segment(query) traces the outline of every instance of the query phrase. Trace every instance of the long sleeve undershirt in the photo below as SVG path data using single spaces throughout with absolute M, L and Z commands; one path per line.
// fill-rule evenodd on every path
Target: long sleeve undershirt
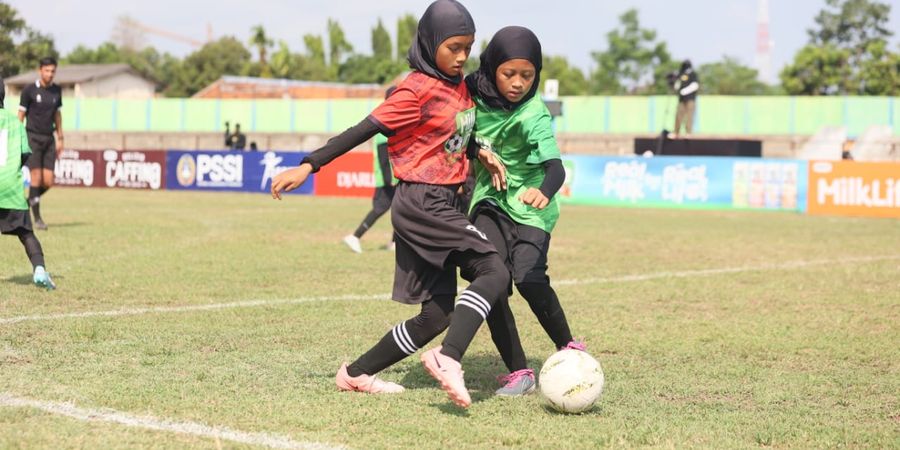
M 382 131 L 367 117 L 356 125 L 346 130 L 340 134 L 329 139 L 325 145 L 305 157 L 300 163 L 309 163 L 313 169 L 313 173 L 318 172 L 322 166 L 326 165 L 335 159 L 367 141 Z

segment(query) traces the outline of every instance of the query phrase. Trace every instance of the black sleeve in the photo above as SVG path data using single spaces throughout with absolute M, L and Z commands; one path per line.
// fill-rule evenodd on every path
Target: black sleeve
M 466 151 L 466 155 L 467 159 L 472 160 L 477 159 L 479 150 L 480 150 L 480 145 L 477 144 L 476 140 L 474 135 L 472 135 L 469 140 Z
M 387 187 L 393 185 L 392 169 L 390 164 L 387 143 L 380 143 L 376 148 L 379 166 L 383 180 L 383 186 Z
M 549 200 L 559 191 L 565 180 L 565 170 L 560 159 L 552 159 L 544 162 L 543 167 L 545 171 L 545 177 L 539 189 Z
M 381 131 L 373 122 L 366 118 L 353 127 L 349 128 L 340 134 L 330 139 L 324 146 L 313 152 L 304 158 L 301 163 L 309 163 L 313 169 L 313 173 L 317 172 L 323 166 L 373 137 Z
M 20 168 L 26 166 L 31 153 L 25 153 L 21 154 L 21 159 Z

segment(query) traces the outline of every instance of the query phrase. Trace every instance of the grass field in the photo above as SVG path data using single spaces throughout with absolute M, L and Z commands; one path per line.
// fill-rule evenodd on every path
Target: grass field
M 364 254 L 351 254 L 339 240 L 358 225 L 369 204 L 363 199 L 290 198 L 278 203 L 262 195 L 58 189 L 46 195 L 43 210 L 51 230 L 39 233 L 58 291 L 44 292 L 30 285 L 30 266 L 16 238 L 0 238 L 0 448 L 441 448 L 748 447 L 900 448 L 900 221 L 812 217 L 788 213 L 647 210 L 566 206 L 554 236 L 549 266 L 575 335 L 584 336 L 605 370 L 606 386 L 598 407 L 580 416 L 561 415 L 544 408 L 538 395 L 509 400 L 491 396 L 503 367 L 485 329 L 481 329 L 463 363 L 474 403 L 467 411 L 456 408 L 413 357 L 385 371 L 383 378 L 405 384 L 407 392 L 391 397 L 336 392 L 332 378 L 341 361 L 354 359 L 397 323 L 418 311 L 388 300 L 394 255 L 379 248 L 389 239 L 389 224 L 385 217 L 363 240 Z M 530 362 L 536 369 L 554 349 L 518 294 L 511 299 Z

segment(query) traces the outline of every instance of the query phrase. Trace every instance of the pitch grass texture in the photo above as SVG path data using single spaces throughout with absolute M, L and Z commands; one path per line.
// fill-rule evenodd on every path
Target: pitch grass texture
M 454 407 L 413 356 L 381 374 L 408 387 L 405 393 L 391 397 L 337 392 L 332 377 L 342 361 L 353 360 L 396 324 L 418 311 L 386 299 L 392 282 L 393 254 L 380 249 L 390 238 L 387 216 L 362 238 L 364 254 L 352 254 L 340 240 L 357 226 L 370 205 L 365 199 L 289 198 L 279 203 L 261 195 L 66 189 L 52 190 L 42 204 L 50 230 L 39 233 L 58 291 L 44 292 L 30 285 L 30 266 L 16 238 L 0 239 L 0 318 L 39 316 L 33 320 L 0 324 L 0 393 L 46 402 L 69 402 L 76 406 L 282 436 L 299 442 L 356 448 L 527 448 L 662 447 L 735 448 L 766 447 L 900 447 L 900 225 L 897 221 L 814 217 L 785 213 L 648 210 L 566 206 L 552 242 L 550 273 L 554 280 L 590 280 L 557 286 L 575 335 L 586 337 L 589 350 L 601 363 L 607 378 L 599 406 L 582 415 L 561 415 L 546 409 L 537 395 L 513 399 L 494 397 L 495 376 L 506 372 L 483 326 L 463 362 L 474 403 L 467 411 Z M 0 406 L 0 448 L 243 448 L 249 445 L 191 435 L 74 419 L 31 408 Z M 162 312 L 105 317 L 40 319 L 47 315 L 78 312 L 377 294 L 381 299 L 327 300 L 208 310 Z M 536 370 L 554 349 L 521 297 L 511 299 L 531 366 Z M 684 272 L 682 276 L 627 281 L 624 276 Z M 691 275 L 691 271 L 744 267 L 734 272 Z

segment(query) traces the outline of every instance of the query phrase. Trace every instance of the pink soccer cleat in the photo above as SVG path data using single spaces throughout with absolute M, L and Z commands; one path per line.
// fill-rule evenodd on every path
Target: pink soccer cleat
M 421 360 L 424 366 L 431 376 L 440 382 L 442 387 L 454 403 L 462 408 L 466 408 L 471 405 L 471 398 L 465 386 L 461 364 L 453 359 L 440 353 L 442 347 L 439 346 L 428 351 L 422 353 Z
M 564 347 L 559 350 L 570 349 L 582 351 L 586 351 L 586 343 L 583 341 L 573 339 Z
M 347 364 L 343 363 L 336 375 L 335 379 L 338 389 L 342 391 L 352 391 L 369 393 L 374 394 L 391 394 L 404 392 L 405 388 L 398 384 L 381 380 L 374 376 L 365 374 L 355 377 L 350 376 L 347 370 Z

